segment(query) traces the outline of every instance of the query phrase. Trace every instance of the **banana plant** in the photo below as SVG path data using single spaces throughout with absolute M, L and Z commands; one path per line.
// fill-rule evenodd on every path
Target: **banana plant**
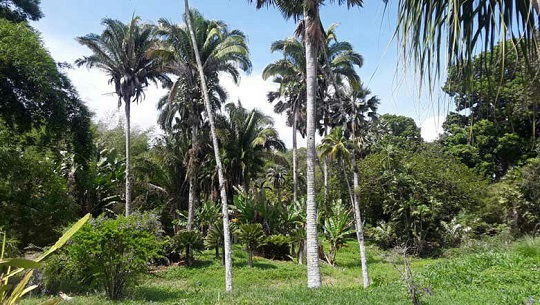
M 0 252 L 0 305 L 9 305 L 18 304 L 23 296 L 35 289 L 38 285 L 33 285 L 27 286 L 33 274 L 33 270 L 41 266 L 41 261 L 60 248 L 90 219 L 90 214 L 87 214 L 62 235 L 62 237 L 51 247 L 36 259 L 32 260 L 20 258 L 4 258 L 6 241 L 7 238 L 6 233 L 0 232 L 3 236 L 2 245 Z M 24 272 L 26 273 L 16 285 L 9 284 L 9 279 L 18 274 Z M 42 305 L 52 305 L 57 304 L 63 299 L 53 298 L 43 303 Z
M 325 253 L 327 262 L 334 267 L 337 253 L 338 250 L 345 245 L 346 239 L 347 237 L 355 232 L 352 228 L 353 223 L 351 217 L 351 213 L 350 209 L 346 208 L 340 200 L 336 200 L 334 203 L 332 208 L 333 214 L 325 218 L 323 225 L 323 235 L 330 245 L 330 250 L 327 256 Z

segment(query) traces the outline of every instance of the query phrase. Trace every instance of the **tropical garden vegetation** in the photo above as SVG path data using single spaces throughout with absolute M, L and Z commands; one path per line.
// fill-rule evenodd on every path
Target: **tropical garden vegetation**
M 447 64 L 448 75 L 443 89 L 456 105 L 443 124 L 444 133 L 435 142 L 425 142 L 413 118 L 377 112 L 381 101 L 358 76 L 365 58 L 350 43 L 339 39 L 340 28 L 336 24 L 326 27 L 319 14 L 325 3 L 361 7 L 362 1 L 288 1 L 269 0 L 247 1 L 256 8 L 273 7 L 296 22 L 297 29 L 268 47 L 282 58 L 267 64 L 262 76 L 278 85 L 266 95 L 276 114 L 284 115 L 292 133 L 292 149 L 285 146 L 269 113 L 244 107 L 243 101 L 231 101 L 222 83 L 225 75 L 237 83 L 252 69 L 248 39 L 241 29 L 231 29 L 224 20 L 209 20 L 186 1 L 182 23 L 161 19 L 151 24 L 135 16 L 130 20 L 103 19 L 101 32 L 76 38 L 91 54 L 78 59 L 74 65 L 104 71 L 125 114 L 125 121 L 115 127 L 97 124 L 65 72 L 72 65 L 55 62 L 28 21 L 43 18 L 39 1 L 0 0 L 0 243 L 0 304 L 15 304 L 32 291 L 33 297 L 22 302 L 53 304 L 68 300 L 80 305 L 113 301 L 132 303 L 349 303 L 357 299 L 369 304 L 405 303 L 422 304 L 535 304 L 540 298 L 540 161 L 537 134 L 540 94 L 537 29 L 540 15 L 538 1 L 398 1 L 397 39 L 404 47 L 403 62 L 415 64 L 422 84 L 431 84 Z M 160 136 L 131 126 L 131 105 L 140 102 L 158 104 Z M 159 101 L 145 101 L 145 91 L 152 82 L 168 90 Z M 298 148 L 298 135 L 305 139 L 306 148 Z

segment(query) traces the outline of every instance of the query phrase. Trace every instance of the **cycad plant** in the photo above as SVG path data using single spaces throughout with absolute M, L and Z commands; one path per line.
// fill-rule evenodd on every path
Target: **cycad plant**
M 265 235 L 261 224 L 258 223 L 252 224 L 243 224 L 239 226 L 237 233 L 239 240 L 243 243 L 248 254 L 248 266 L 253 268 L 253 254 L 255 250 L 259 247 L 264 244 L 265 240 Z
M 194 260 L 193 253 L 195 251 L 200 251 L 204 249 L 203 238 L 198 230 L 181 230 L 174 236 L 172 241 L 173 243 L 173 247 L 180 252 L 183 250 L 185 251 L 185 258 L 188 266 L 192 265 Z
M 327 256 L 325 253 L 328 263 L 334 266 L 337 253 L 337 251 L 345 245 L 346 237 L 354 233 L 354 230 L 351 229 L 353 223 L 351 217 L 351 210 L 345 207 L 341 200 L 336 200 L 333 204 L 332 211 L 333 213 L 325 218 L 322 229 L 323 229 L 323 235 L 330 245 L 330 250 Z

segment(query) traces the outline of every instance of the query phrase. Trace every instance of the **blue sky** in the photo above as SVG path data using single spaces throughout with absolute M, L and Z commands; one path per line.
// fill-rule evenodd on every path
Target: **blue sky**
M 444 116 L 449 105 L 447 100 L 438 101 L 439 91 L 435 92 L 432 101 L 426 93 L 420 98 L 413 74 L 405 70 L 397 61 L 399 53 L 396 44 L 391 39 L 395 25 L 395 7 L 388 7 L 386 13 L 383 1 L 366 1 L 365 7 L 348 9 L 344 6 L 328 5 L 321 7 L 321 18 L 325 26 L 335 23 L 340 23 L 337 31 L 338 39 L 351 42 L 357 52 L 364 56 L 364 65 L 358 72 L 371 92 L 381 98 L 380 113 L 392 113 L 410 116 L 423 126 L 424 138 L 432 138 L 436 133 L 435 126 L 443 123 L 439 116 Z M 154 22 L 163 17 L 179 23 L 184 12 L 182 0 L 80 0 L 76 1 L 62 0 L 47 0 L 41 2 L 45 17 L 41 20 L 32 24 L 41 32 L 46 46 L 57 61 L 73 62 L 77 58 L 89 52 L 77 44 L 73 38 L 90 33 L 100 33 L 103 29 L 99 21 L 105 17 L 118 19 L 127 22 L 134 14 L 149 22 Z M 257 107 L 268 113 L 272 113 L 272 106 L 265 101 L 265 93 L 272 88 L 273 84 L 263 81 L 260 75 L 265 66 L 279 58 L 279 54 L 271 54 L 269 49 L 272 42 L 292 35 L 296 26 L 292 20 L 286 21 L 277 10 L 272 8 L 257 10 L 245 0 L 191 0 L 190 6 L 197 9 L 207 18 L 224 20 L 231 28 L 242 30 L 248 37 L 253 65 L 253 73 L 243 76 L 240 87 L 235 87 L 229 80 L 224 80 L 232 100 L 241 99 L 243 104 L 248 107 Z M 97 71 L 89 71 L 82 68 L 69 71 L 68 74 L 89 106 L 96 114 L 96 118 L 105 121 L 116 114 L 116 101 L 104 75 Z M 155 106 L 157 99 L 165 92 L 156 88 L 150 88 L 145 101 L 133 109 L 133 122 L 145 129 L 154 125 L 157 113 Z M 291 138 L 282 118 L 274 116 L 281 135 L 288 144 Z

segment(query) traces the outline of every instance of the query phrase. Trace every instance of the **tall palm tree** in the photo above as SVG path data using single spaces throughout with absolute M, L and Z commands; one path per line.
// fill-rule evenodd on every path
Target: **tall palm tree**
M 307 280 L 309 288 L 319 288 L 322 284 L 321 279 L 318 252 L 317 227 L 317 207 L 315 189 L 316 154 L 315 147 L 316 115 L 317 75 L 318 47 L 322 39 L 322 28 L 319 16 L 319 6 L 324 3 L 324 0 L 296 0 L 292 1 L 278 0 L 247 0 L 251 3 L 256 2 L 256 5 L 259 9 L 265 6 L 275 6 L 283 14 L 285 18 L 293 18 L 297 20 L 303 15 L 303 19 L 297 32 L 302 34 L 306 50 L 306 104 L 307 122 L 306 126 L 307 142 L 307 172 L 306 176 L 307 180 L 306 213 L 307 217 L 306 230 L 307 251 L 306 255 L 307 259 Z M 329 0 L 330 3 L 337 3 L 340 5 L 346 3 L 348 7 L 355 6 L 362 6 L 363 0 Z
M 230 233 L 227 194 L 225 187 L 226 183 L 223 171 L 223 167 L 219 153 L 219 145 L 216 133 L 216 129 L 212 107 L 207 83 L 197 41 L 196 35 L 189 8 L 189 0 L 184 0 L 186 21 L 191 39 L 193 49 L 196 60 L 200 83 L 203 96 L 203 99 L 210 127 L 212 141 L 217 171 L 218 175 L 219 187 L 222 204 L 223 234 L 225 275 L 225 290 L 231 293 L 233 288 L 232 261 L 231 253 L 232 254 Z
M 359 187 L 359 172 L 356 160 L 359 153 L 367 147 L 370 143 L 366 143 L 370 140 L 369 128 L 377 119 L 377 111 L 379 100 L 376 96 L 369 97 L 370 91 L 361 87 L 359 90 L 350 89 L 347 95 L 347 99 L 340 104 L 338 109 L 334 112 L 339 115 L 334 120 L 346 127 L 346 131 L 350 134 L 351 139 L 350 148 L 351 163 L 353 175 L 353 182 L 352 203 L 355 217 L 356 233 L 359 246 L 359 251 L 362 270 L 363 283 L 364 287 L 368 287 L 370 283 L 364 240 L 363 224 L 357 190 Z
M 126 119 L 125 135 L 126 139 L 126 171 L 125 212 L 127 216 L 131 213 L 131 178 L 130 169 L 131 165 L 130 158 L 130 108 L 132 102 L 140 102 L 144 97 L 144 91 L 150 82 L 156 83 L 160 81 L 166 83 L 170 81 L 160 68 L 159 62 L 148 55 L 156 44 L 155 27 L 148 24 L 139 24 L 140 18 L 135 17 L 127 25 L 118 20 L 104 19 L 101 23 L 106 27 L 102 34 L 90 34 L 76 39 L 79 43 L 89 48 L 94 54 L 80 58 L 76 62 L 77 66 L 95 67 L 105 72 L 109 78 L 109 83 L 114 85 L 115 92 L 118 97 L 118 108 L 124 103 Z
M 197 202 L 197 168 L 200 163 L 198 159 L 199 143 L 199 130 L 204 127 L 204 107 L 199 79 L 197 75 L 197 64 L 191 41 L 189 32 L 186 25 L 176 25 L 164 19 L 160 19 L 158 33 L 164 40 L 163 45 L 153 53 L 164 60 L 166 65 L 165 71 L 175 74 L 178 78 L 170 90 L 167 103 L 163 102 L 160 105 L 163 110 L 160 119 L 166 130 L 172 128 L 174 123 L 185 123 L 191 132 L 192 148 L 190 152 L 189 187 L 188 230 L 192 229 Z M 221 86 L 219 76 L 223 73 L 230 75 L 234 82 L 238 84 L 240 77 L 239 70 L 249 71 L 251 67 L 246 36 L 240 31 L 236 30 L 230 31 L 227 25 L 221 21 L 214 21 L 206 20 L 197 10 L 191 10 L 191 17 L 208 87 L 213 110 L 219 109 L 227 97 L 225 89 Z
M 301 41 L 294 38 L 287 39 L 274 42 L 271 47 L 272 52 L 279 51 L 283 54 L 284 58 L 266 66 L 263 72 L 263 79 L 274 78 L 274 82 L 279 83 L 280 87 L 278 91 L 268 93 L 268 99 L 270 103 L 275 102 L 274 111 L 277 113 L 287 112 L 287 125 L 292 127 L 292 146 L 293 162 L 293 201 L 297 202 L 298 179 L 297 134 L 299 125 L 301 136 L 305 136 L 305 117 L 306 92 L 305 83 L 305 49 Z
M 273 126 L 273 119 L 256 109 L 248 110 L 242 106 L 239 101 L 238 105 L 231 103 L 225 105 L 225 109 L 229 116 L 219 116 L 216 120 L 218 124 L 218 132 L 222 143 L 225 148 L 223 156 L 225 165 L 225 171 L 230 180 L 229 190 L 236 185 L 243 185 L 244 191 L 248 192 L 250 187 L 251 181 L 257 174 L 262 172 L 266 161 L 282 161 L 281 157 L 274 152 L 279 151 L 285 151 L 285 144 L 279 138 L 278 132 Z
M 277 199 L 277 203 L 280 204 L 282 199 L 281 191 L 283 184 L 285 181 L 287 173 L 287 170 L 281 165 L 274 165 L 267 169 L 266 179 L 272 184 L 274 190 L 276 190 Z
M 268 94 L 268 101 L 275 102 L 274 111 L 280 113 L 287 112 L 287 124 L 293 128 L 293 200 L 297 201 L 297 158 L 296 154 L 297 146 L 296 136 L 298 128 L 304 137 L 305 135 L 306 75 L 305 47 L 302 41 L 294 38 L 288 38 L 274 42 L 271 47 L 272 52 L 278 51 L 283 54 L 283 58 L 267 66 L 263 72 L 263 79 L 273 77 L 275 82 L 280 84 L 279 90 Z M 328 98 L 329 92 L 337 93 L 345 81 L 352 87 L 357 88 L 360 81 L 359 77 L 354 68 L 363 66 L 363 57 L 354 51 L 350 43 L 338 40 L 336 34 L 337 24 L 333 24 L 325 32 L 320 50 L 319 63 L 317 69 L 320 81 L 317 96 L 321 118 L 324 123 L 318 129 L 325 134 L 330 123 L 330 104 L 336 99 Z M 328 174 L 326 162 L 324 162 L 325 195 L 327 194 Z M 329 90 L 332 85 L 336 90 Z

